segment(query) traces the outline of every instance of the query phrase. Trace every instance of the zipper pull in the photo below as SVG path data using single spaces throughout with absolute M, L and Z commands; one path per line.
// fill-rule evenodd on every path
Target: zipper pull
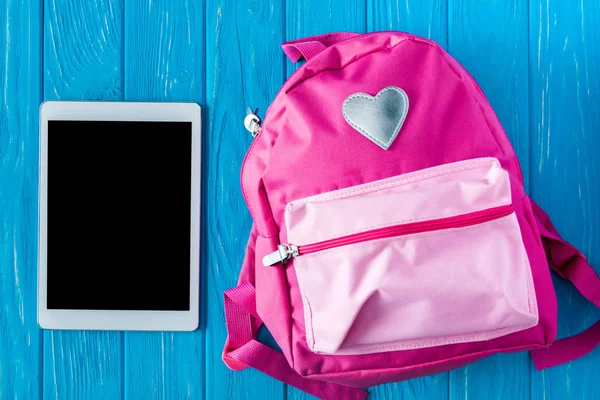
M 244 120 L 244 125 L 247 130 L 251 133 L 253 137 L 256 137 L 261 127 L 261 121 L 260 117 L 256 114 L 258 113 L 258 109 L 254 110 L 250 107 L 248 107 L 246 116 Z
M 285 264 L 290 258 L 295 257 L 299 255 L 299 251 L 297 246 L 288 244 L 280 244 L 275 252 L 268 254 L 263 257 L 263 265 L 267 267 L 273 266 L 279 263 Z

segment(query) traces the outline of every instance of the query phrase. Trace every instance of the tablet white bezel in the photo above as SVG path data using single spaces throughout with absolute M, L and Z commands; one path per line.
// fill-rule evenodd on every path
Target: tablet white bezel
M 199 315 L 200 214 L 201 170 L 201 109 L 197 103 L 150 103 L 118 102 L 65 102 L 49 101 L 42 104 L 40 108 L 39 186 L 38 267 L 38 323 L 41 328 L 48 329 L 113 330 L 128 330 L 191 331 L 197 328 Z M 47 200 L 48 120 L 90 120 L 113 121 L 179 121 L 192 123 L 191 225 L 190 264 L 190 311 L 184 311 L 81 310 L 56 310 L 47 308 Z

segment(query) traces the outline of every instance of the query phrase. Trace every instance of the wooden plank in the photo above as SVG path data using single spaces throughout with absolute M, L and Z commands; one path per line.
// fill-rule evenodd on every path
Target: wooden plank
M 154 0 L 150 2 L 141 2 L 137 0 L 125 0 L 124 41 L 124 79 L 126 83 L 124 95 L 126 101 L 192 101 L 204 104 L 204 38 L 205 30 L 204 9 L 200 4 L 187 0 L 176 3 L 170 0 Z M 202 399 L 204 392 L 204 329 L 199 329 L 193 332 L 180 333 L 166 332 L 126 332 L 124 338 L 124 398 L 129 399 L 171 398 L 184 399 Z M 204 303 L 205 288 L 199 293 Z
M 2 1 L 0 5 L 0 21 L 3 28 L 0 34 L 0 52 L 3 56 L 0 65 L 1 96 L 0 103 L 1 114 L 0 123 L 0 398 L 27 399 L 41 397 L 42 362 L 41 353 L 42 338 L 37 325 L 36 307 L 37 291 L 37 200 L 38 108 L 41 101 L 41 54 L 42 38 L 41 34 L 42 8 L 41 2 Z
M 403 1 L 367 0 L 367 11 L 368 31 L 392 30 L 405 31 L 433 39 L 443 47 L 447 46 L 447 0 L 431 0 L 423 1 L 411 0 Z M 386 399 L 395 396 L 404 399 L 419 399 L 423 398 L 442 399 L 448 399 L 448 372 L 397 383 L 388 384 L 376 387 L 370 390 L 374 398 Z
M 529 122 L 528 95 L 528 48 L 527 27 L 528 11 L 527 4 L 517 0 L 498 2 L 474 2 L 470 0 L 449 0 L 449 28 L 448 33 L 449 51 L 471 74 L 481 87 L 499 118 L 519 158 L 527 187 L 529 175 L 529 141 L 528 126 Z
M 46 0 L 44 6 L 44 98 L 66 100 L 117 100 L 122 98 L 122 0 L 96 0 L 92 6 L 83 7 L 79 1 Z M 44 366 L 43 393 L 45 398 L 116 399 L 122 397 L 122 332 L 45 331 L 44 336 Z
M 389 30 L 404 31 L 434 40 L 441 45 L 445 47 L 447 42 L 447 0 L 367 0 L 367 15 L 368 31 L 374 31 Z
M 504 127 L 519 158 L 526 180 L 529 175 L 528 97 L 528 50 L 527 27 L 528 12 L 527 4 L 517 0 L 498 2 L 475 2 L 468 0 L 449 0 L 448 10 L 449 14 L 448 41 L 449 52 L 469 71 L 482 88 Z M 475 399 L 488 398 L 492 393 L 496 398 L 529 399 L 530 391 L 530 366 L 527 352 L 495 355 L 471 365 L 450 372 L 450 399 Z
M 286 0 L 286 40 L 291 40 L 319 34 L 342 31 L 362 33 L 366 32 L 366 7 L 365 0 L 332 0 L 324 6 L 324 2 L 317 0 Z M 312 399 L 316 398 L 288 385 L 287 390 L 287 398 L 291 400 Z M 303 62 L 291 63 L 286 57 L 286 71 L 288 77 L 301 66 Z
M 94 6 L 84 7 L 76 0 L 45 0 L 44 11 L 44 99 L 49 100 L 121 100 L 123 91 L 122 76 L 122 14 L 123 4 L 122 0 L 95 0 Z M 98 18 L 98 14 L 106 17 Z
M 122 334 L 113 332 L 69 331 L 44 331 L 44 352 L 43 357 L 44 367 L 43 398 L 48 399 L 105 399 L 109 400 L 122 398 Z
M 284 75 L 283 56 L 281 50 L 284 8 L 282 0 L 256 0 L 243 7 L 234 1 L 217 0 L 207 3 L 207 36 L 206 59 L 207 101 L 204 115 L 207 120 L 204 148 L 204 209 L 205 231 L 204 249 L 207 286 L 203 295 L 207 302 L 206 341 L 206 398 L 280 399 L 284 397 L 284 384 L 252 369 L 236 372 L 229 371 L 220 358 L 226 336 L 223 305 L 223 291 L 236 285 L 251 225 L 251 219 L 244 201 L 239 183 L 241 163 L 253 137 L 242 127 L 247 107 L 258 108 L 262 116 L 282 84 Z
M 600 45 L 596 39 L 600 34 L 598 19 L 600 15 L 600 3 L 592 1 L 569 2 L 530 0 L 530 13 L 531 143 L 531 182 L 532 196 L 548 213 L 562 236 L 582 251 L 598 272 L 600 263 L 600 211 L 598 207 L 600 195 L 600 167 L 598 126 L 600 126 L 600 114 L 596 111 L 600 100 L 600 68 L 597 61 L 600 54 Z M 600 371 L 597 367 L 600 351 L 597 349 L 590 354 L 571 363 L 541 372 L 532 370 L 532 399 L 597 398 Z M 555 283 L 559 306 L 559 337 L 576 334 L 598 320 L 600 312 L 578 294 L 572 285 L 557 279 Z
M 325 5 L 322 1 L 316 0 L 286 0 L 286 19 L 285 24 L 286 34 L 285 41 L 325 33 L 347 31 L 351 32 L 362 33 L 366 32 L 366 7 L 365 0 L 332 0 Z M 286 57 L 286 72 L 288 77 L 303 64 L 300 62 L 296 63 L 291 63 Z

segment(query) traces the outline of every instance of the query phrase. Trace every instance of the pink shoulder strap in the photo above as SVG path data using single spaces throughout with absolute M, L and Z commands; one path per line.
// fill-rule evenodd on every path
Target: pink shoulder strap
M 533 209 L 547 254 L 550 266 L 561 278 L 570 280 L 585 298 L 600 308 L 600 279 L 594 270 L 583 255 L 571 245 L 562 239 L 552 224 L 549 217 L 538 205 L 531 201 Z M 559 365 L 576 359 L 590 352 L 600 343 L 600 321 L 582 333 L 555 341 L 550 347 L 530 352 L 535 365 L 538 370 Z
M 224 293 L 225 312 L 228 337 L 223 354 L 223 359 L 227 366 L 234 370 L 240 370 L 250 366 L 266 374 L 312 395 L 323 399 L 338 400 L 363 400 L 367 398 L 368 392 L 355 388 L 338 384 L 304 378 L 293 370 L 289 365 L 283 354 L 255 340 L 256 335 L 262 323 L 256 311 L 256 295 L 255 288 L 249 283 L 243 283 L 236 287 L 228 290 Z
M 282 48 L 285 54 L 287 55 L 291 62 L 295 62 L 303 58 L 304 58 L 308 61 L 324 50 L 328 47 L 338 42 L 359 35 L 351 32 L 336 32 L 338 33 L 323 34 L 290 41 L 282 44 Z

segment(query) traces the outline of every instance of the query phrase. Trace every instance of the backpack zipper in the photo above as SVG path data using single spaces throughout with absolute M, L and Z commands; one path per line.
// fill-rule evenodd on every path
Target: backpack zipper
M 254 110 L 250 107 L 248 107 L 246 116 L 244 120 L 244 125 L 247 130 L 251 133 L 253 138 L 257 136 L 261 128 L 262 119 L 258 116 L 258 109 Z
M 263 266 L 273 266 L 279 263 L 285 264 L 291 258 L 314 253 L 338 247 L 370 241 L 419 233 L 456 228 L 460 228 L 484 223 L 510 215 L 514 210 L 512 204 L 506 205 L 456 216 L 427 221 L 422 221 L 380 228 L 314 243 L 305 245 L 281 244 L 276 251 L 263 257 Z

